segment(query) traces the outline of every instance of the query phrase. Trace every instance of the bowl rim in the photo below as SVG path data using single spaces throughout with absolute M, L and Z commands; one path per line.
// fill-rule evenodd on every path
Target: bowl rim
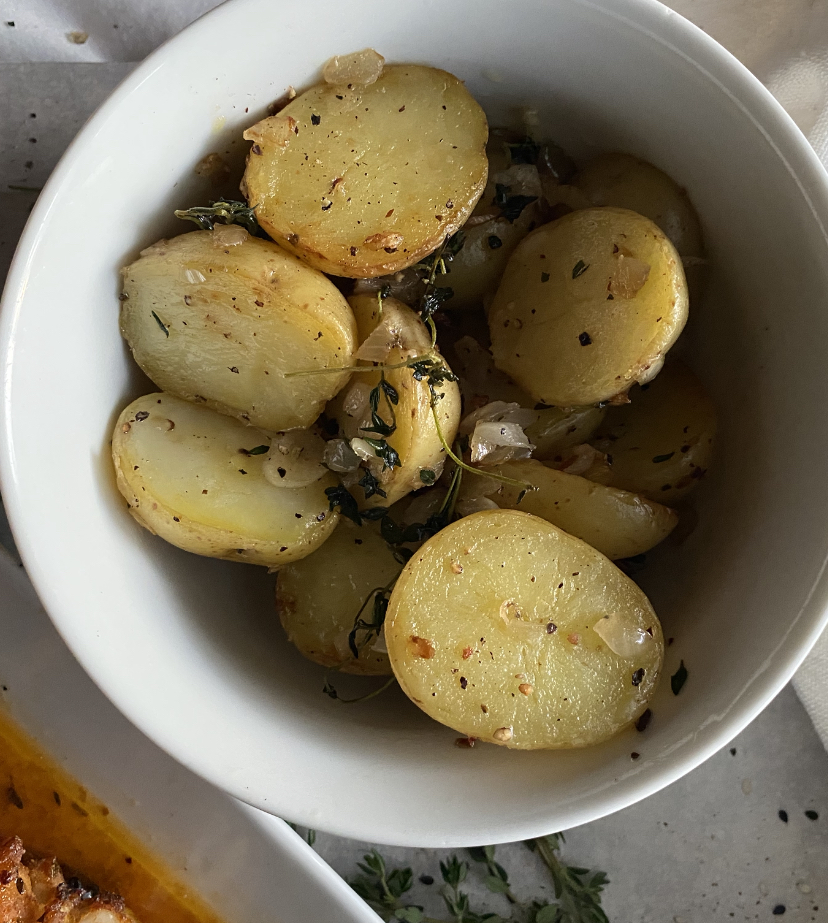
M 161 45 L 136 67 L 98 108 L 69 145 L 45 185 L 26 224 L 12 260 L 0 306 L 0 488 L 21 557 L 37 593 L 60 635 L 91 678 L 135 726 L 189 769 L 244 802 L 273 814 L 276 807 L 256 800 L 242 783 L 224 778 L 202 755 L 157 732 L 145 712 L 133 706 L 130 696 L 110 685 L 105 672 L 85 651 L 73 629 L 73 620 L 64 618 L 60 587 L 54 585 L 36 550 L 37 523 L 28 513 L 25 502 L 15 489 L 15 448 L 10 387 L 16 327 L 26 298 L 26 281 L 32 257 L 44 232 L 42 227 L 62 188 L 65 179 L 98 129 L 135 89 L 184 45 L 198 40 L 202 32 L 213 32 L 224 16 L 236 16 L 239 9 L 261 0 L 226 0 Z M 656 0 L 558 0 L 612 18 L 661 45 L 711 81 L 734 103 L 760 132 L 797 185 L 828 247 L 828 174 L 807 139 L 766 87 L 725 48 L 688 20 Z M 708 759 L 747 726 L 787 684 L 828 623 L 828 561 L 826 557 L 802 606 L 759 672 L 748 681 L 725 714 L 716 715 L 695 731 L 693 748 L 664 755 L 653 771 L 622 779 L 586 804 L 581 801 L 566 808 L 571 828 L 630 806 L 676 781 Z M 451 831 L 436 831 L 428 843 L 402 829 L 389 832 L 317 817 L 297 808 L 291 815 L 296 822 L 321 828 L 333 834 L 401 846 L 465 846 L 469 842 Z M 539 809 L 534 818 L 524 817 L 494 832 L 488 842 L 506 842 L 539 836 L 549 832 L 548 812 Z

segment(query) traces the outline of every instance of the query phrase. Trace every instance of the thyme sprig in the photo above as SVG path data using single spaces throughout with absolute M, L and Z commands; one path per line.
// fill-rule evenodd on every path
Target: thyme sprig
M 599 871 L 591 873 L 588 869 L 565 865 L 559 855 L 561 846 L 565 841 L 564 834 L 558 833 L 525 842 L 528 848 L 539 855 L 549 872 L 553 882 L 556 904 L 545 904 L 538 911 L 532 923 L 610 923 L 601 906 L 601 895 L 609 880 L 605 872 Z
M 217 223 L 227 225 L 236 224 L 246 229 L 251 235 L 263 238 L 267 238 L 255 215 L 255 207 L 250 207 L 244 202 L 232 200 L 216 200 L 210 202 L 208 206 L 197 206 L 186 209 L 175 210 L 174 214 L 177 218 L 194 222 L 198 227 L 204 230 L 213 230 Z
M 506 869 L 495 859 L 495 846 L 478 847 L 468 850 L 471 860 L 485 868 L 486 876 L 484 883 L 489 890 L 503 895 L 512 907 L 510 917 L 474 909 L 470 895 L 463 886 L 467 883 L 471 865 L 454 854 L 439 863 L 443 883 L 440 892 L 448 916 L 438 918 L 427 914 L 423 906 L 411 902 L 407 897 L 415 882 L 411 867 L 390 868 L 381 854 L 373 848 L 358 865 L 360 874 L 348 882 L 355 892 L 373 908 L 386 923 L 508 923 L 609 923 L 601 905 L 601 895 L 609 879 L 602 871 L 594 872 L 566 864 L 560 857 L 560 848 L 564 840 L 560 833 L 527 841 L 526 846 L 540 856 L 550 876 L 555 894 L 554 901 L 540 900 L 523 901 L 513 892 Z

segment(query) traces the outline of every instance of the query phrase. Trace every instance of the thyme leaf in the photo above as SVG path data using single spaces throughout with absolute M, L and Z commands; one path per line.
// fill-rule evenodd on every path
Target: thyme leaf
M 160 318 L 158 314 L 153 310 L 151 313 L 156 322 L 161 329 L 164 333 L 167 338 L 169 338 L 169 329 L 163 322 Z
M 366 468 L 361 479 L 358 483 L 363 489 L 366 500 L 372 496 L 377 495 L 383 498 L 387 498 L 387 493 L 380 487 L 379 482 L 370 470 Z
M 434 289 L 426 293 L 421 299 L 419 309 L 421 318 L 425 320 L 433 316 L 434 313 L 442 307 L 443 303 L 453 297 L 454 293 L 450 287 L 442 286 Z
M 540 153 L 540 146 L 535 140 L 528 136 L 521 141 L 514 143 L 507 143 L 512 164 L 536 164 Z
M 683 660 L 681 660 L 678 670 L 671 677 L 671 689 L 674 695 L 678 695 L 684 686 L 688 676 L 688 672 L 684 664 Z
M 501 209 L 501 216 L 511 223 L 518 219 L 526 207 L 537 200 L 538 196 L 514 195 L 510 195 L 511 187 L 501 184 L 496 184 L 496 194 L 492 203 Z
M 362 525 L 362 520 L 356 501 L 349 491 L 342 485 L 326 488 L 325 493 L 328 498 L 329 504 L 329 510 L 332 511 L 338 506 L 341 514 L 351 520 L 358 525 Z
M 399 455 L 394 448 L 383 439 L 365 438 L 365 440 L 374 451 L 375 455 L 383 461 L 383 470 L 392 469 L 401 465 L 401 460 Z

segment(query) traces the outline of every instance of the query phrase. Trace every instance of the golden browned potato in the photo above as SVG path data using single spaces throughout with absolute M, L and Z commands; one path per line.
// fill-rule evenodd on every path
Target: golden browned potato
M 138 365 L 163 391 L 205 405 L 259 427 L 274 431 L 309 427 L 350 376 L 347 372 L 285 378 L 287 372 L 350 366 L 356 339 L 356 324 L 346 300 L 329 280 L 271 242 L 251 237 L 242 228 L 218 226 L 214 231 L 194 231 L 145 249 L 137 261 L 125 268 L 120 327 Z
M 572 178 L 571 182 L 593 206 L 610 206 L 632 210 L 652 220 L 668 237 L 681 257 L 699 258 L 703 256 L 702 235 L 698 217 L 684 189 L 666 174 L 648 162 L 624 153 L 606 153 L 592 160 Z
M 680 259 L 670 241 L 649 219 L 623 209 L 603 208 L 577 211 L 534 231 L 520 243 L 510 260 L 488 317 L 495 363 L 538 401 L 557 406 L 580 406 L 608 401 L 637 382 L 647 382 L 660 370 L 665 355 L 682 331 L 688 314 L 687 288 Z
M 244 178 L 245 193 L 263 228 L 281 244 L 317 269 L 334 275 L 361 278 L 396 272 L 420 260 L 463 225 L 484 189 L 487 171 L 485 148 L 488 131 L 485 115 L 459 79 L 444 71 L 419 65 L 387 65 L 373 84 L 319 84 L 296 98 L 277 114 L 258 123 L 243 133 L 253 143 Z
M 533 458 L 508 462 L 491 470 L 517 481 L 534 485 L 535 489 L 526 492 L 519 501 L 523 489 L 500 483 L 497 490 L 489 495 L 499 507 L 520 510 L 540 517 L 587 543 L 612 560 L 630 557 L 646 552 L 667 537 L 679 520 L 675 511 L 638 495 L 590 481 L 583 477 L 551 468 Z
M 617 487 L 636 492 L 661 503 L 671 504 L 692 490 L 704 475 L 711 461 L 717 424 L 716 410 L 711 399 L 692 371 L 678 360 L 670 360 L 653 382 L 630 391 L 631 404 L 610 408 L 593 441 L 594 445 L 612 458 L 610 483 Z
M 399 573 L 401 566 L 394 557 L 390 547 L 380 536 L 376 527 L 367 523 L 360 527 L 343 518 L 336 530 L 323 546 L 301 561 L 282 567 L 279 571 L 276 592 L 276 606 L 282 624 L 290 639 L 304 656 L 319 664 L 345 672 L 372 675 L 390 674 L 391 670 L 382 635 L 361 630 L 355 638 L 360 657 L 354 658 L 347 639 L 363 606 L 368 601 L 360 616 L 363 621 L 371 623 L 373 616 L 372 591 L 383 588 Z
M 392 593 L 385 624 L 386 643 L 393 670 L 403 690 L 427 715 L 469 737 L 520 749 L 580 747 L 607 740 L 645 710 L 661 671 L 664 645 L 659 621 L 644 593 L 606 558 L 583 542 L 535 516 L 509 509 L 477 513 L 453 523 L 425 543 L 407 564 Z
M 430 390 L 426 380 L 416 380 L 410 367 L 386 370 L 384 379 L 393 388 L 399 404 L 393 405 L 380 393 L 377 411 L 384 422 L 397 427 L 386 440 L 399 456 L 400 465 L 389 469 L 365 440 L 378 438 L 379 434 L 365 428 L 372 426 L 371 392 L 380 382 L 381 372 L 354 374 L 352 381 L 329 407 L 327 413 L 338 422 L 340 432 L 366 460 L 366 465 L 377 477 L 385 496 L 377 494 L 367 498 L 361 486 L 352 487 L 362 507 L 388 506 L 424 484 L 421 471 L 439 475 L 446 457 L 432 412 Z M 423 323 L 412 309 L 391 297 L 383 299 L 380 317 L 380 300 L 374 295 L 359 295 L 351 298 L 350 302 L 357 320 L 361 345 L 358 355 L 370 356 L 362 364 L 375 361 L 392 367 L 414 357 L 431 354 L 431 336 Z M 461 405 L 459 388 L 455 382 L 445 381 L 434 388 L 439 397 L 436 408 L 442 434 L 450 446 L 458 428 Z M 441 359 L 435 349 L 434 358 Z
M 325 489 L 337 484 L 333 474 L 324 471 L 316 481 L 301 488 L 275 486 L 263 472 L 272 436 L 205 407 L 160 392 L 138 398 L 120 414 L 112 438 L 112 454 L 118 488 L 129 504 L 130 513 L 142 526 L 179 548 L 210 557 L 274 567 L 305 557 L 328 538 L 338 519 L 338 514 L 330 511 Z

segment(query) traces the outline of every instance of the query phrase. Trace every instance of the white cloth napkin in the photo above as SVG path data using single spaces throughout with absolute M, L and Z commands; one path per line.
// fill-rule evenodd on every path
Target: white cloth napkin
M 35 82 L 51 97 L 41 100 L 46 112 L 63 113 L 63 125 L 38 123 L 61 148 L 68 142 L 60 129 L 78 124 L 77 113 L 55 69 L 57 62 L 72 64 L 138 61 L 193 20 L 219 4 L 216 0 L 59 0 L 0 0 L 0 65 L 42 63 L 49 71 Z M 828 0 L 669 0 L 668 5 L 704 29 L 733 53 L 765 83 L 798 124 L 828 168 Z M 828 633 L 824 634 L 798 672 L 793 683 L 824 744 L 828 747 Z M 41 179 L 36 162 L 28 174 L 28 138 L 18 142 L 6 132 L 0 139 L 0 167 L 11 184 Z M 112 86 L 113 72 L 107 67 L 98 74 L 87 69 L 82 80 L 86 100 L 80 104 L 84 117 L 91 102 Z M 18 93 L 8 94 L 13 83 L 23 95 L 32 84 L 28 72 L 6 72 L 6 106 L 0 99 L 0 125 L 7 126 L 5 110 Z M 8 242 L 0 240 L 0 266 L 9 258 L 2 249 Z

